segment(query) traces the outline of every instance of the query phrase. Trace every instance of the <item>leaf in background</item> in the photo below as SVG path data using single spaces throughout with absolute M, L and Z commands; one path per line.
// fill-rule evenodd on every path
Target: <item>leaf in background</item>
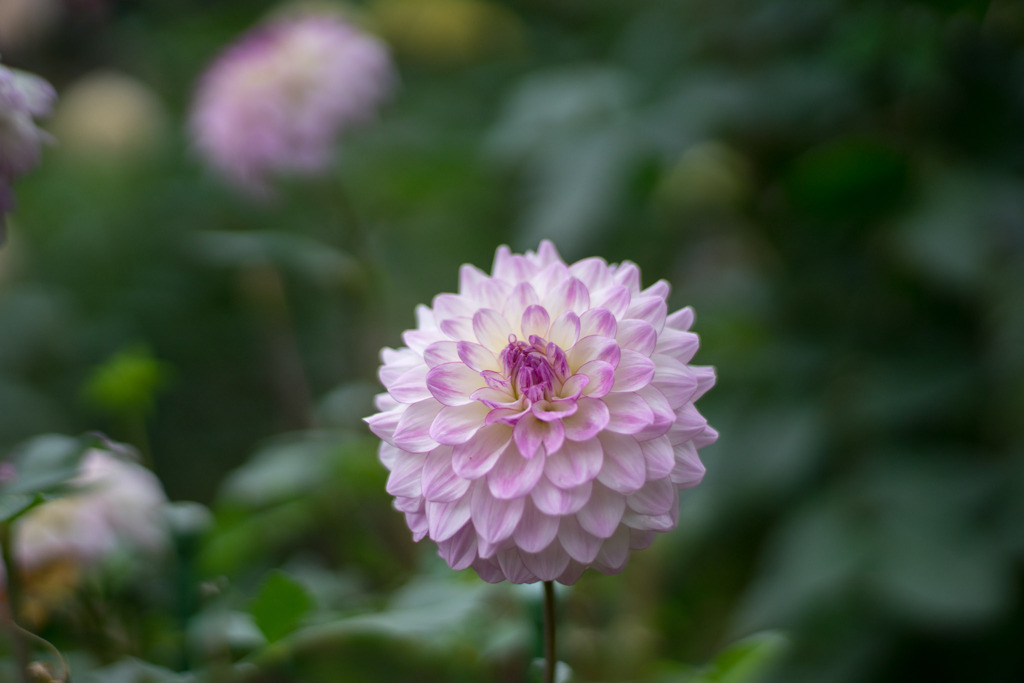
M 81 458 L 90 445 L 87 440 L 60 435 L 49 434 L 36 437 L 25 443 L 15 450 L 12 460 L 14 467 L 14 476 L 0 486 L 0 491 L 5 497 L 12 494 L 19 494 L 33 496 L 40 494 L 54 493 L 78 474 Z
M 250 606 L 250 612 L 255 620 L 257 626 L 270 643 L 276 641 L 294 631 L 301 621 L 313 607 L 313 601 L 308 592 L 303 586 L 281 571 L 273 571 L 263 584 L 258 595 Z
M 191 683 L 196 680 L 196 676 L 188 673 L 180 674 L 133 658 L 129 658 L 104 667 L 83 673 L 76 668 L 75 680 L 78 681 L 80 675 L 82 683 Z
M 778 632 L 768 631 L 750 636 L 732 645 L 717 655 L 703 672 L 693 683 L 750 683 L 761 679 L 772 665 L 780 658 L 788 644 L 788 639 Z

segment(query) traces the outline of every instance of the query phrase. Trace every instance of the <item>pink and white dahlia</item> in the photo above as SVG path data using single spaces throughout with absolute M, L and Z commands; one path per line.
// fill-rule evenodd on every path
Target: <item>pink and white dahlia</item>
M 698 337 L 689 330 L 695 315 L 690 307 L 668 314 L 669 283 L 662 281 L 642 290 L 639 267 L 632 263 L 610 264 L 597 257 L 566 265 L 551 242 L 544 241 L 536 253 L 514 254 L 505 246 L 498 248 L 491 276 L 468 264 L 461 268 L 458 294 L 443 293 L 416 309 L 418 328 L 404 332 L 405 348 L 383 348 L 380 378 L 388 392 L 376 396 L 378 413 L 366 419 L 372 431 L 381 438 L 380 459 L 390 472 L 387 488 L 418 541 L 428 535 L 452 569 L 474 568 L 485 581 L 574 583 L 588 566 L 608 574 L 622 571 L 631 550 L 646 548 L 657 534 L 677 526 L 680 490 L 698 485 L 705 473 L 697 451 L 718 438 L 693 403 L 715 383 L 714 368 L 688 364 L 698 348 Z
M 321 175 L 329 169 L 339 134 L 353 126 L 373 119 L 380 104 L 390 92 L 396 79 L 390 56 L 384 44 L 337 17 L 326 14 L 276 20 L 258 27 L 227 48 L 204 74 L 197 89 L 190 119 L 191 133 L 197 150 L 213 167 L 234 184 L 261 196 L 271 193 L 270 177 L 280 174 Z

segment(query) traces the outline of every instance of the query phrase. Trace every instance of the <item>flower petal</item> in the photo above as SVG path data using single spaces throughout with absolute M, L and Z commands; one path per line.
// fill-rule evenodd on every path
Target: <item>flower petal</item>
M 678 500 L 678 488 L 667 478 L 663 478 L 649 481 L 637 491 L 626 497 L 626 505 L 635 512 L 644 515 L 660 515 L 668 512 Z
M 654 361 L 648 357 L 629 349 L 621 349 L 620 360 L 615 370 L 615 379 L 612 391 L 620 392 L 629 391 L 636 391 L 651 383 L 656 370 Z
M 428 501 L 425 508 L 428 520 L 429 537 L 436 542 L 444 541 L 450 538 L 470 521 L 470 496 L 466 495 L 449 502 L 434 502 Z
M 457 359 L 462 361 L 465 365 L 474 371 L 480 373 L 487 371 L 501 371 L 502 367 L 495 354 L 490 350 L 479 344 L 464 341 L 456 343 L 456 351 Z
M 564 442 L 561 449 L 553 454 L 548 455 L 545 461 L 544 472 L 548 480 L 557 487 L 564 489 L 569 489 L 594 479 L 601 470 L 604 456 L 602 444 L 597 438 L 579 442 L 568 440 Z M 672 446 L 668 446 L 670 453 Z
M 506 500 L 495 498 L 490 492 L 487 486 L 480 482 L 474 486 L 471 496 L 471 517 L 477 532 L 482 538 L 491 543 L 499 543 L 510 537 L 516 528 L 522 516 L 525 504 L 525 499 L 521 498 Z
M 473 315 L 472 321 L 473 331 L 480 344 L 493 352 L 498 352 L 506 346 L 512 333 L 512 329 L 507 320 L 497 310 L 485 308 L 478 311 Z
M 642 487 L 646 477 L 646 464 L 640 445 L 633 437 L 606 431 L 598 436 L 604 449 L 604 463 L 597 480 L 607 487 L 621 494 L 630 494 Z
M 427 455 L 422 468 L 422 495 L 426 500 L 434 502 L 449 502 L 466 494 L 470 484 L 469 480 L 464 479 L 455 474 L 452 464 L 452 448 L 448 446 L 442 446 L 432 451 Z
M 481 428 L 474 437 L 465 443 L 454 446 L 452 454 L 452 463 L 455 473 L 464 479 L 477 479 L 489 472 L 512 439 L 512 429 L 506 425 L 498 423 Z
M 588 382 L 582 389 L 582 393 L 593 398 L 601 398 L 609 392 L 614 384 L 615 378 L 615 369 L 610 363 L 600 360 L 592 360 L 579 367 L 576 373 L 588 377 Z
M 475 371 L 461 362 L 454 362 L 439 365 L 429 370 L 426 376 L 426 386 L 432 396 L 442 404 L 450 406 L 458 406 L 472 402 L 471 394 L 486 384 L 480 373 Z
M 610 417 L 607 430 L 623 434 L 635 434 L 643 430 L 652 424 L 654 420 L 654 414 L 646 402 L 636 393 L 613 393 L 604 396 L 602 400 L 608 406 Z
M 526 566 L 540 581 L 554 581 L 567 567 L 571 558 L 559 544 L 555 543 L 550 545 L 540 553 L 521 552 L 520 556 Z
M 539 420 L 531 414 L 524 414 L 516 423 L 514 429 L 514 440 L 524 458 L 534 458 L 542 444 L 547 452 L 552 452 L 560 448 L 564 439 L 565 431 L 560 421 L 547 422 Z
M 611 364 L 613 367 L 617 365 L 621 354 L 618 344 L 613 338 L 594 335 L 582 337 L 566 354 L 570 369 L 578 368 L 587 362 L 598 360 Z
M 670 475 L 675 465 L 675 457 L 672 445 L 667 435 L 650 440 L 640 442 L 645 461 L 648 479 L 661 479 Z
M 615 337 L 621 348 L 630 349 L 648 357 L 654 352 L 660 335 L 649 322 L 635 319 L 627 319 L 620 322 Z
M 581 327 L 580 317 L 574 311 L 566 311 L 553 322 L 548 333 L 548 340 L 562 349 L 571 348 L 580 339 Z
M 617 335 L 618 324 L 614 315 L 606 309 L 600 308 L 592 308 L 580 315 L 581 330 L 580 331 L 580 337 L 589 336 L 597 336 L 615 338 Z
M 521 319 L 521 329 L 524 339 L 528 339 L 531 335 L 536 335 L 546 339 L 550 325 L 550 317 L 547 311 L 541 305 L 531 305 L 526 308 L 523 313 Z
M 432 422 L 429 432 L 431 437 L 439 443 L 454 446 L 465 442 L 472 438 L 482 426 L 490 409 L 482 403 L 475 401 L 474 402 L 458 406 L 444 406 Z
M 525 496 L 536 484 L 543 474 L 546 459 L 542 457 L 526 458 L 521 455 L 518 448 L 511 446 L 506 448 L 487 475 L 487 483 L 493 496 L 500 499 L 510 499 Z
M 566 438 L 572 441 L 586 441 L 595 436 L 606 427 L 610 420 L 609 410 L 603 401 L 594 398 L 582 397 L 577 401 L 577 412 L 573 415 L 563 419 L 562 423 Z
M 417 497 L 421 495 L 421 476 L 426 456 L 421 454 L 411 454 L 407 453 L 395 459 L 393 468 L 390 473 L 386 487 L 387 492 L 393 496 L 410 497 Z
M 533 502 L 542 513 L 555 516 L 561 516 L 578 512 L 587 502 L 590 498 L 593 487 L 593 482 L 587 482 L 572 489 L 565 490 L 557 487 L 544 477 L 542 477 L 531 491 L 530 495 Z
M 468 568 L 477 558 L 477 536 L 473 528 L 468 525 L 460 529 L 456 534 L 446 541 L 438 542 L 438 553 L 448 564 L 453 570 L 460 570 Z
M 655 354 L 654 359 L 656 368 L 652 384 L 663 393 L 673 410 L 677 410 L 687 403 L 692 401 L 694 395 L 698 388 L 698 379 L 691 367 L 664 356 Z
M 629 555 L 630 529 L 624 526 L 620 526 L 612 537 L 605 541 L 600 552 L 595 560 L 594 567 L 607 574 L 615 574 L 621 572 L 627 562 Z
M 445 340 L 432 343 L 423 351 L 423 361 L 427 369 L 446 363 L 456 362 L 460 360 L 458 352 L 458 342 L 450 340 Z
M 670 475 L 673 483 L 681 489 L 692 488 L 701 482 L 705 473 L 705 468 L 699 458 L 696 446 L 690 441 L 674 447 L 675 457 L 675 465 Z
M 589 291 L 585 284 L 577 278 L 571 276 L 559 284 L 544 297 L 543 304 L 552 316 L 556 318 L 566 311 L 571 311 L 579 315 L 590 308 L 590 296 Z
M 426 453 L 435 448 L 439 445 L 429 434 L 430 426 L 440 410 L 443 406 L 432 398 L 409 405 L 402 415 L 397 424 L 393 438 L 394 445 L 403 450 L 414 453 Z
M 532 286 L 526 282 L 521 282 L 516 284 L 502 309 L 502 313 L 507 320 L 512 321 L 521 320 L 524 312 L 529 306 L 539 304 L 540 300 Z
M 414 403 L 429 398 L 431 394 L 426 385 L 426 378 L 428 370 L 427 366 L 422 363 L 405 371 L 384 385 L 395 400 L 407 404 Z
M 628 288 L 620 285 L 613 285 L 593 294 L 590 307 L 606 309 L 618 320 L 623 318 L 630 304 L 632 296 Z
M 626 508 L 624 496 L 600 484 L 595 482 L 593 486 L 589 500 L 576 514 L 576 518 L 583 529 L 599 538 L 608 538 L 613 535 L 618 527 Z
M 559 531 L 559 518 L 547 515 L 538 510 L 530 498 L 526 500 L 522 516 L 513 536 L 514 543 L 525 551 L 534 553 L 542 551 L 552 543 Z
M 498 552 L 495 556 L 502 571 L 509 582 L 518 584 L 535 582 L 539 579 L 527 568 L 522 559 L 518 548 L 512 548 Z
M 596 557 L 603 543 L 603 539 L 597 537 L 583 529 L 574 515 L 569 515 L 561 518 L 558 530 L 558 541 L 572 559 L 585 564 L 590 564 Z

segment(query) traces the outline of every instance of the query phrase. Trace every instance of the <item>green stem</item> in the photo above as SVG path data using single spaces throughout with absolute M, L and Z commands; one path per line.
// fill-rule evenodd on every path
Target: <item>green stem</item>
M 557 664 L 556 649 L 556 630 L 554 585 L 552 581 L 544 581 L 544 652 L 545 656 L 544 683 L 554 683 Z

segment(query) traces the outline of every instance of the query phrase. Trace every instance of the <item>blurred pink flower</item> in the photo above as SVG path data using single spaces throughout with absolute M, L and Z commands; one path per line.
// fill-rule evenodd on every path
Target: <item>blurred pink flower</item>
M 2 237 L 3 215 L 13 209 L 14 197 L 11 185 L 17 176 L 27 173 L 40 161 L 42 143 L 50 139 L 49 135 L 36 126 L 34 118 L 49 114 L 56 99 L 56 93 L 48 82 L 32 74 L 0 65 L 0 237 Z
M 418 541 L 428 535 L 452 569 L 474 568 L 485 581 L 526 583 L 549 579 L 572 585 L 587 567 L 614 574 L 624 568 L 631 550 L 646 548 L 657 534 L 677 526 L 680 490 L 698 485 L 705 473 L 697 451 L 718 438 L 693 403 L 715 383 L 714 368 L 688 365 L 698 347 L 698 337 L 689 331 L 694 315 L 690 307 L 668 314 L 666 281 L 641 289 L 640 271 L 634 263 L 611 264 L 594 257 L 567 266 L 550 242 L 544 241 L 536 253 L 512 254 L 507 247 L 498 248 L 491 276 L 468 264 L 460 269 L 459 294 L 441 294 L 417 310 L 418 328 L 404 332 L 405 348 L 383 350 L 380 377 L 388 392 L 376 396 L 378 413 L 366 419 L 372 431 L 382 439 L 380 458 L 390 472 L 387 487 Z
M 81 567 L 95 565 L 122 547 L 135 552 L 157 552 L 167 545 L 169 537 L 163 521 L 163 511 L 167 500 L 162 487 L 155 475 L 143 466 L 99 449 L 93 449 L 84 455 L 78 475 L 72 483 L 73 489 L 68 494 L 34 508 L 15 522 L 15 559 L 26 574 L 54 562 L 67 561 Z
M 338 136 L 349 127 L 373 120 L 379 106 L 394 86 L 396 78 L 388 51 L 381 42 L 334 16 L 321 15 L 282 19 L 258 27 L 225 50 L 201 78 L 193 103 L 190 122 L 192 138 L 199 153 L 230 182 L 257 195 L 271 194 L 270 178 L 277 174 L 319 175 L 329 170 Z

